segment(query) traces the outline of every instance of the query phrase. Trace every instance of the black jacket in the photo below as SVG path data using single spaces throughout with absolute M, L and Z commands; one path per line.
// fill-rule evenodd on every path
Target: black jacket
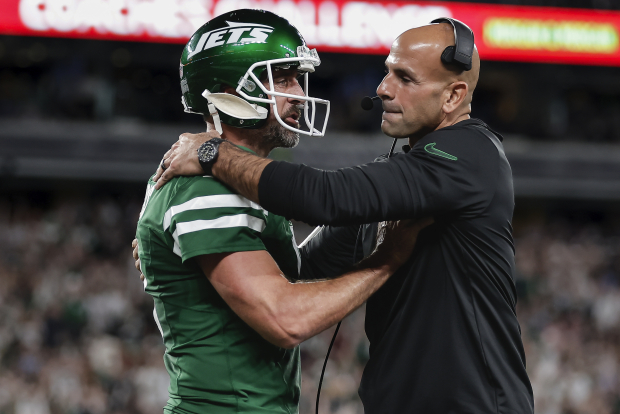
M 515 311 L 514 256 L 511 223 L 514 205 L 511 169 L 504 153 L 500 137 L 479 120 L 471 119 L 429 134 L 414 145 L 410 151 L 366 165 L 331 171 L 316 170 L 306 166 L 277 162 L 269 164 L 261 176 L 259 194 L 262 206 L 277 214 L 314 224 L 329 225 L 303 251 L 305 278 L 335 275 L 370 251 L 376 226 L 360 224 L 389 220 L 433 216 L 436 222 L 422 231 L 411 259 L 367 301 L 366 332 L 370 342 L 370 355 L 359 390 L 366 414 L 440 414 L 533 413 L 533 394 L 525 368 L 525 357 Z

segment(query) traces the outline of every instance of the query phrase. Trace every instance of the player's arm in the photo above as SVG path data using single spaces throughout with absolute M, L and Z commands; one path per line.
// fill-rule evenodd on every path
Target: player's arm
M 306 281 L 333 278 L 342 274 L 345 269 L 349 269 L 363 258 L 363 246 L 359 246 L 358 236 L 362 226 L 338 227 L 325 226 L 300 249 L 301 269 L 299 280 Z M 140 274 L 140 278 L 144 282 L 139 255 L 138 239 L 132 241 L 134 265 Z
M 265 250 L 205 255 L 196 257 L 203 271 L 213 286 L 234 312 L 269 342 L 284 348 L 291 348 L 337 323 L 367 300 L 409 257 L 414 247 L 418 232 L 433 220 L 414 222 L 401 222 L 388 231 L 384 240 L 371 255 L 358 264 L 355 269 L 334 279 L 308 283 L 290 283 L 284 276 L 270 255 Z
M 362 239 L 360 232 L 364 226 L 335 227 L 325 226 L 300 249 L 301 269 L 299 280 L 306 281 L 335 278 L 361 260 L 364 256 L 364 247 L 358 239 Z M 134 265 L 140 274 L 141 281 L 145 278 L 141 270 L 138 242 L 135 238 L 132 242 Z

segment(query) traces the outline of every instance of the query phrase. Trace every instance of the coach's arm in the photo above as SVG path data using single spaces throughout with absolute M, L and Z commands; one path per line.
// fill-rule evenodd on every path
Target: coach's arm
M 314 225 L 325 224 L 340 226 L 401 219 L 451 215 L 466 219 L 482 215 L 494 195 L 500 162 L 500 153 L 497 147 L 480 128 L 467 124 L 463 127 L 445 128 L 433 132 L 420 139 L 409 152 L 378 162 L 331 171 L 323 171 L 306 166 L 260 158 L 229 143 L 222 143 L 219 148 L 220 154 L 212 167 L 213 175 L 247 198 L 260 204 L 267 211 Z M 166 166 L 170 167 L 162 174 L 161 168 L 155 178 L 159 178 L 158 186 L 175 175 L 195 175 L 202 172 L 194 149 L 211 136 L 204 134 L 183 134 L 180 140 L 166 155 Z

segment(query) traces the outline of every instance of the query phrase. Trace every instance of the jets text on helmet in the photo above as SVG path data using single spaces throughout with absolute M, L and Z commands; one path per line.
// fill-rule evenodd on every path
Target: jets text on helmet
M 274 29 L 270 26 L 253 23 L 249 23 L 231 22 L 227 21 L 227 24 L 231 27 L 218 29 L 202 34 L 194 50 L 188 54 L 188 59 L 201 51 L 225 44 L 240 43 L 261 43 L 265 42 L 269 35 Z M 227 40 L 224 36 L 229 34 Z

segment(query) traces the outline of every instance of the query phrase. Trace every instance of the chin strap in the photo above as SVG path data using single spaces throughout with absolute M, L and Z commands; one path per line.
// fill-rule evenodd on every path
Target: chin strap
M 220 117 L 218 112 L 214 105 L 213 104 L 209 102 L 208 107 L 210 113 L 213 119 L 214 124 L 217 131 L 220 135 L 223 134 Z
M 207 89 L 205 89 L 202 94 L 202 95 L 208 102 L 208 106 L 209 112 L 212 117 L 215 127 L 217 131 L 220 135 L 223 134 L 220 117 L 218 111 L 215 106 L 211 101 L 209 97 L 212 93 Z

